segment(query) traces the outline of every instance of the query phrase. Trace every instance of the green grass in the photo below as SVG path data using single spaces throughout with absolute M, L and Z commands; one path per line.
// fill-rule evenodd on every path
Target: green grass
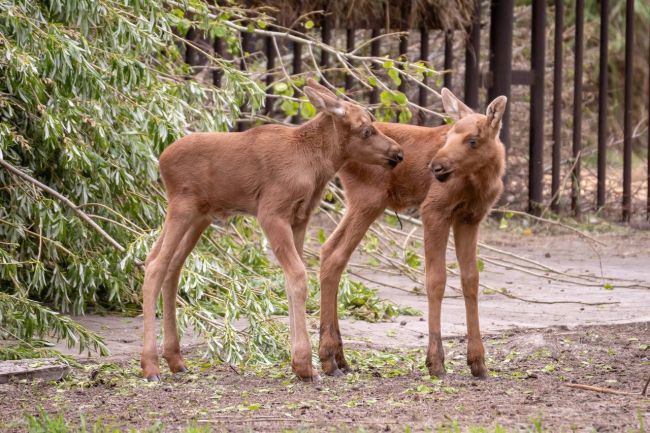
M 67 421 L 62 414 L 54 415 L 41 411 L 38 416 L 25 415 L 26 432 L 31 433 L 135 433 L 154 433 L 163 432 L 167 430 L 163 424 L 158 423 L 143 430 L 131 429 L 124 429 L 104 424 L 102 418 L 89 425 L 83 417 L 77 421 Z M 463 426 L 455 420 L 451 420 L 435 427 L 427 427 L 422 431 L 434 433 L 509 433 L 515 431 L 504 427 L 497 422 L 494 426 L 467 425 Z M 185 433 L 208 433 L 214 431 L 210 426 L 204 426 L 191 422 L 181 431 Z M 530 419 L 531 424 L 524 431 L 528 433 L 544 433 L 549 432 L 543 425 L 541 418 Z M 365 427 L 350 425 L 341 430 L 360 433 L 370 431 Z M 629 430 L 629 433 L 646 433 L 643 417 L 639 413 L 639 429 Z M 395 431 L 401 431 L 408 433 L 414 431 L 410 425 L 406 424 L 402 426 L 395 426 Z M 297 432 L 312 432 L 319 431 L 319 429 L 286 429 L 284 433 Z M 327 431 L 337 431 L 335 428 Z
M 73 422 L 66 420 L 62 414 L 54 415 L 42 411 L 36 416 L 26 415 L 25 419 L 27 426 L 27 432 L 32 433 L 119 433 L 126 432 L 133 433 L 137 432 L 144 433 L 156 433 L 165 431 L 164 425 L 158 423 L 143 430 L 131 429 L 123 429 L 105 424 L 101 418 L 94 423 L 90 424 L 82 417 L 78 422 Z M 194 423 L 190 423 L 181 431 L 184 433 L 207 433 L 213 430 L 207 426 L 200 426 Z

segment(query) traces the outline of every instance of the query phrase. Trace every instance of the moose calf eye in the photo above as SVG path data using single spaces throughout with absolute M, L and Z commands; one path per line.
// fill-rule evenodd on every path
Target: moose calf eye
M 475 147 L 477 143 L 477 142 L 476 138 L 473 138 L 473 137 L 468 140 L 468 144 L 472 146 L 473 147 Z
M 363 139 L 368 138 L 372 135 L 372 131 L 371 128 L 367 127 L 363 129 L 362 134 Z

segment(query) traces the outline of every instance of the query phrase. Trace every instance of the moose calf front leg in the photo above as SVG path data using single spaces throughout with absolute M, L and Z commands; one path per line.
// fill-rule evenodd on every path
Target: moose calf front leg
M 425 229 L 425 276 L 429 315 L 429 343 L 426 362 L 430 375 L 440 377 L 446 374 L 444 363 L 444 352 L 441 335 L 441 306 L 444 294 L 446 282 L 446 265 L 445 256 L 449 230 L 449 225 L 444 217 L 432 215 L 424 210 L 422 215 Z
M 291 347 L 292 370 L 300 378 L 304 380 L 312 380 L 317 379 L 312 368 L 311 355 L 311 346 L 307 330 L 306 315 L 307 277 L 304 265 L 296 249 L 290 224 L 286 221 L 278 218 L 260 218 L 260 224 L 264 230 L 271 245 L 275 256 L 283 269 L 286 281 L 286 288 L 289 306 L 289 319 Z
M 478 224 L 470 224 L 454 223 L 453 227 L 457 258 L 461 275 L 461 284 L 465 302 L 468 338 L 467 361 L 473 376 L 481 378 L 487 378 L 487 370 L 485 364 L 485 352 L 481 338 L 478 311 L 478 291 L 479 279 L 476 256 L 476 249 L 478 237 Z

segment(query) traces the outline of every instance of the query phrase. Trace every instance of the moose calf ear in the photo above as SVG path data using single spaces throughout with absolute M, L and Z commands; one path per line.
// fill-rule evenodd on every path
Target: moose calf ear
M 308 78 L 306 82 L 306 86 L 308 86 L 322 93 L 328 94 L 334 96 L 335 96 L 328 88 L 322 85 L 317 81 L 312 78 Z
M 302 90 L 317 110 L 331 115 L 335 115 L 341 117 L 345 116 L 346 112 L 344 107 L 338 99 L 322 93 L 310 87 L 305 86 Z
M 473 113 L 473 110 L 468 107 L 456 97 L 450 90 L 446 88 L 442 88 L 441 93 L 442 100 L 444 109 L 447 114 L 454 119 L 458 120 L 465 116 Z
M 494 130 L 499 131 L 501 127 L 501 123 L 503 115 L 505 111 L 507 103 L 507 97 L 503 96 L 499 96 L 492 101 L 487 108 L 486 113 L 487 118 L 489 126 Z

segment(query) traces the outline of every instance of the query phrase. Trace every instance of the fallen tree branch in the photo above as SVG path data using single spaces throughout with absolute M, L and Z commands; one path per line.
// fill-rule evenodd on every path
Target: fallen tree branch
M 492 289 L 488 287 L 487 286 L 488 290 L 493 290 L 497 293 L 507 297 L 513 299 L 519 300 L 525 302 L 539 304 L 576 304 L 590 306 L 595 306 L 617 304 L 621 303 L 617 301 L 609 302 L 593 302 L 571 301 L 546 301 L 534 300 L 521 297 L 512 294 L 504 291 Z
M 565 383 L 564 386 L 577 389 L 585 390 L 602 393 L 606 393 L 618 395 L 626 395 L 635 396 L 638 394 L 629 392 L 614 390 L 606 388 L 598 387 L 590 385 L 581 384 Z
M 0 164 L 8 171 L 22 179 L 36 186 L 40 189 L 57 198 L 58 200 L 71 209 L 83 220 L 87 223 L 113 246 L 120 252 L 125 253 L 126 249 L 97 224 L 90 216 L 83 211 L 69 199 L 50 187 L 46 185 L 22 171 L 3 159 L 0 159 Z M 136 266 L 142 267 L 143 263 L 138 260 L 134 260 Z
M 514 215 L 518 215 L 528 217 L 537 221 L 540 221 L 548 224 L 560 226 L 561 227 L 574 232 L 583 237 L 593 242 L 602 246 L 606 245 L 605 243 L 596 239 L 580 230 L 570 226 L 551 219 L 544 218 L 520 211 L 498 208 L 491 210 L 491 213 L 499 212 L 500 213 L 510 213 Z

